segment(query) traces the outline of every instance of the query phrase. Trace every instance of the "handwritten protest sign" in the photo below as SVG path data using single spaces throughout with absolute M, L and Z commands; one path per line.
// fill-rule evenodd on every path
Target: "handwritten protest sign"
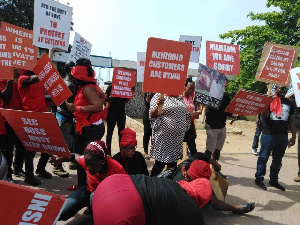
M 59 195 L 48 192 L 42 190 L 11 183 L 4 181 L 0 180 L 0 194 L 1 202 L 0 200 L 1 218 L 1 224 L 8 224 L 31 225 L 52 225 L 56 223 L 65 204 L 66 197 L 62 195 Z
M 45 88 L 45 89 L 52 99 L 56 106 L 58 106 L 62 103 L 69 97 L 73 94 L 72 93 L 68 88 L 56 69 L 55 68 L 47 54 L 44 54 L 39 60 L 37 64 L 33 69 L 33 70 L 39 79 L 43 84 Z
M 234 45 L 223 43 L 210 41 L 206 41 L 206 63 L 207 67 L 209 67 L 220 72 L 220 73 L 234 75 L 239 75 L 240 73 L 240 56 L 239 47 L 238 45 Z
M 8 23 L 2 21 L 1 24 L 1 30 L 9 32 L 13 34 L 13 37 L 10 44 L 12 47 L 13 52 L 12 53 L 12 65 L 20 69 L 32 70 L 37 61 L 37 47 L 33 46 L 33 32 L 30 30 L 25 29 Z
M 225 90 L 225 86 L 226 78 L 224 74 L 219 73 L 219 72 L 199 63 L 198 73 L 195 90 L 196 94 L 195 95 L 195 99 L 196 101 L 209 106 L 213 108 L 218 109 L 220 106 L 223 96 Z
M 146 53 L 144 52 L 137 52 L 137 82 L 143 82 L 144 78 L 144 71 L 145 63 Z
M 8 79 L 12 80 L 13 78 L 12 55 L 12 46 L 11 44 L 13 36 L 11 33 L 4 31 L 0 30 L 0 79 Z
M 255 79 L 259 81 L 265 82 L 269 82 L 281 85 L 286 86 L 290 83 L 289 74 L 289 70 L 294 67 L 296 63 L 298 58 L 298 54 L 300 53 L 300 48 L 292 46 L 283 45 L 272 43 L 265 42 L 261 58 L 256 74 Z
M 300 108 L 300 67 L 297 67 L 292 69 L 291 68 L 290 73 L 292 81 L 293 91 L 294 89 L 295 100 L 298 108 L 299 106 Z
M 72 14 L 72 8 L 55 1 L 51 0 L 34 0 L 34 23 L 33 34 L 34 32 L 33 41 L 34 45 L 42 48 L 53 49 L 61 49 L 67 51 L 68 49 L 71 24 Z
M 257 115 L 261 112 L 273 101 L 273 97 L 267 96 L 268 95 L 263 95 L 248 91 L 244 90 L 239 90 L 239 91 L 226 109 L 225 111 L 231 113 L 240 115 L 249 116 Z
M 179 41 L 182 42 L 188 43 L 192 44 L 192 49 L 190 58 L 190 62 L 200 63 L 199 62 L 200 50 L 201 46 L 202 36 L 194 36 L 180 35 Z
M 262 70 L 259 76 L 259 79 L 272 82 L 275 83 L 287 84 L 288 82 L 288 77 L 289 73 L 295 53 L 295 51 L 293 50 L 286 49 L 275 46 L 272 46 L 268 57 Z
M 125 70 L 126 69 L 115 68 L 113 74 L 112 84 L 111 97 L 115 97 L 126 98 L 130 99 L 133 98 L 133 94 L 134 94 L 131 88 L 134 86 L 135 82 L 135 71 Z
M 192 44 L 156 38 L 149 38 L 147 45 L 146 57 L 144 75 L 143 92 L 160 93 L 167 94 L 171 94 L 175 95 L 182 94 L 185 82 L 187 75 L 189 60 L 191 52 Z
M 68 150 L 60 129 L 53 113 L 44 112 L 46 113 L 28 111 L 24 111 L 5 109 L 0 109 L 1 113 L 5 118 L 13 129 L 21 141 L 24 147 L 28 150 L 40 152 L 46 152 L 55 155 L 66 157 L 70 157 L 70 154 Z
M 92 47 L 91 43 L 90 43 L 80 35 L 76 32 L 75 31 L 75 35 L 73 45 L 70 54 L 70 59 L 68 60 L 75 62 L 80 58 L 90 58 L 91 47 Z

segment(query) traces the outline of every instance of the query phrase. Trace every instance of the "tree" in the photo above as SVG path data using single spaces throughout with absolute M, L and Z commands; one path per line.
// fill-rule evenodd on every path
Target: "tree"
M 34 6 L 34 0 L 0 0 L 0 20 L 27 29 L 32 30 L 33 28 L 34 10 L 33 12 Z
M 232 94 L 236 94 L 238 90 L 242 88 L 262 93 L 266 93 L 267 89 L 266 83 L 256 81 L 255 76 L 262 53 L 263 47 L 265 42 L 270 42 L 278 44 L 288 45 L 300 47 L 300 0 L 268 0 L 266 6 L 269 7 L 274 6 L 279 10 L 265 13 L 259 13 L 255 14 L 251 11 L 247 16 L 253 21 L 264 21 L 265 25 L 257 25 L 249 26 L 244 29 L 231 31 L 220 35 L 220 38 L 225 39 L 230 39 L 231 44 L 236 44 L 240 45 L 240 53 L 241 75 L 237 76 L 235 80 L 228 84 L 227 91 Z M 300 65 L 299 58 L 298 56 L 298 65 Z

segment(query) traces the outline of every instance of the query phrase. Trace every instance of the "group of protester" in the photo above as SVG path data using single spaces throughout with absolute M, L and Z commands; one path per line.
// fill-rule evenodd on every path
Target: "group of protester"
M 188 78 L 182 95 L 165 95 L 146 93 L 145 98 L 146 109 L 144 115 L 144 126 L 145 130 L 143 139 L 144 155 L 136 150 L 137 145 L 136 132 L 129 128 L 125 128 L 126 121 L 125 104 L 128 100 L 110 96 L 111 87 L 104 93 L 96 83 L 95 76 L 90 60 L 82 58 L 74 62 L 66 62 L 66 75 L 64 79 L 67 85 L 73 94 L 67 101 L 55 109 L 56 117 L 71 154 L 71 158 L 51 157 L 54 166 L 53 170 L 62 176 L 67 176 L 62 169 L 62 162 L 73 162 L 72 167 L 77 169 L 77 184 L 71 185 L 68 189 L 74 192 L 68 196 L 66 202 L 59 219 L 66 220 L 75 215 L 80 209 L 87 207 L 85 214 L 93 214 L 95 224 L 127 224 L 204 224 L 200 209 L 209 203 L 218 210 L 230 211 L 241 214 L 250 212 L 255 208 L 255 203 L 251 202 L 240 205 L 233 206 L 219 200 L 215 197 L 210 184 L 211 168 L 220 173 L 221 167 L 218 162 L 226 137 L 226 124 L 227 114 L 225 110 L 230 101 L 229 96 L 225 93 L 219 110 L 194 104 L 193 96 L 195 87 L 195 82 Z M 269 151 L 273 149 L 273 162 L 271 166 L 271 176 L 270 185 L 282 190 L 283 188 L 278 182 L 278 174 L 281 166 L 282 150 L 288 144 L 287 133 L 277 133 L 290 127 L 293 135 L 289 143 L 291 147 L 295 142 L 294 130 L 292 126 L 293 118 L 293 106 L 280 97 L 284 89 L 278 87 L 276 103 L 272 105 L 262 113 L 262 118 L 266 121 L 263 127 L 262 144 L 266 150 L 261 149 L 258 163 L 255 184 L 264 189 L 263 178 Z M 7 81 L 1 90 L 2 107 L 6 108 L 46 112 L 45 91 L 35 75 L 28 71 L 22 71 L 14 69 L 15 81 Z M 36 152 L 26 150 L 7 122 L 6 134 L 2 129 L 1 137 L 4 143 L 10 142 L 10 149 L 3 145 L 1 149 L 8 166 L 8 181 L 13 182 L 11 174 L 24 174 L 25 182 L 34 185 L 38 185 L 42 182 L 34 176 L 33 161 Z M 207 140 L 205 153 L 197 152 L 195 140 L 196 134 L 194 120 L 198 118 L 202 113 L 206 113 L 206 126 Z M 47 153 L 42 153 L 35 173 L 45 178 L 51 178 L 52 174 L 45 170 L 49 157 Z M 111 158 L 111 147 L 113 130 L 117 123 L 119 138 L 119 152 Z M 106 143 L 102 140 L 105 130 L 102 114 L 105 102 L 109 102 Z M 191 156 L 179 165 L 176 164 L 183 156 L 182 152 L 183 141 L 187 142 Z M 146 161 L 151 156 L 155 161 L 149 177 Z M 14 163 L 12 164 L 14 145 L 16 149 Z M 150 153 L 148 153 L 148 147 L 151 136 L 151 143 Z M 14 139 L 4 137 L 15 134 Z M 25 172 L 21 171 L 25 160 Z M 283 101 L 287 106 L 281 105 L 279 101 Z M 271 133 L 276 128 L 276 134 Z M 162 173 L 166 165 L 167 169 Z M 13 164 L 14 172 L 11 168 Z

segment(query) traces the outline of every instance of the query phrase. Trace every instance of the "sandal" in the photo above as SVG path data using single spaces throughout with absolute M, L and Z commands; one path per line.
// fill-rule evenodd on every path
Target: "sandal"
M 234 213 L 239 214 L 243 214 L 251 212 L 255 207 L 255 202 L 251 202 L 243 204 L 242 209 L 238 211 L 231 211 Z
M 72 185 L 68 187 L 67 186 L 67 190 L 71 191 L 75 191 L 80 187 L 77 185 Z

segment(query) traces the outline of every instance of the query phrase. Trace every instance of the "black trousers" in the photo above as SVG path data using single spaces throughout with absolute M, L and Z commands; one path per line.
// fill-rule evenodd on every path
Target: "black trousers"
M 121 139 L 121 135 L 120 132 L 125 129 L 126 120 L 126 116 L 125 112 L 120 112 L 112 110 L 109 110 L 107 118 L 107 127 L 106 144 L 109 151 L 109 154 L 111 154 L 111 148 L 112 138 L 115 126 L 116 124 L 118 128 L 119 143 Z
M 197 152 L 195 138 L 196 140 L 195 125 L 193 124 L 191 124 L 189 130 L 185 132 L 184 142 L 187 142 L 188 148 L 191 154 L 192 155 L 196 153 Z
M 143 146 L 144 152 L 148 154 L 148 149 L 150 138 L 152 134 L 152 130 L 149 118 L 145 118 L 143 119 L 144 129 L 143 142 Z

